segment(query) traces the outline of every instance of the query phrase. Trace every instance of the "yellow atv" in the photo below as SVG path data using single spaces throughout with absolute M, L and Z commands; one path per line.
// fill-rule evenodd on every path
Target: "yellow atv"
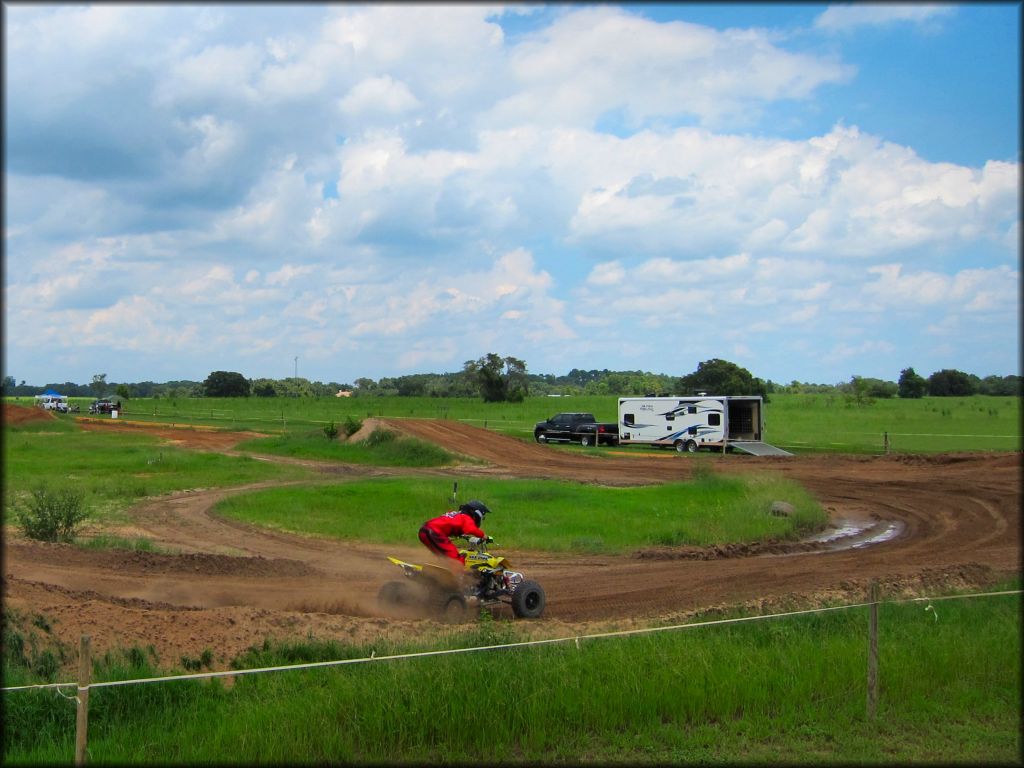
M 464 536 L 473 548 L 459 550 L 465 557 L 465 568 L 462 574 L 438 565 L 429 564 L 421 565 L 408 563 L 393 557 L 387 558 L 402 569 L 405 579 L 386 582 L 378 591 L 378 602 L 386 610 L 409 610 L 435 616 L 449 622 L 461 621 L 466 617 L 470 603 L 480 608 L 501 603 L 509 604 L 516 618 L 540 618 L 546 603 L 545 592 L 538 582 L 524 579 L 522 572 L 511 570 L 512 565 L 507 558 L 487 552 L 484 546 L 493 539 Z

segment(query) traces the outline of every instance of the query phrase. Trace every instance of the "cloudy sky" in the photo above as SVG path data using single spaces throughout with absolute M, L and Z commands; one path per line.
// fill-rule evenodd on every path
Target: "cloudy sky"
M 725 358 L 768 380 L 836 383 L 857 375 L 895 380 L 908 365 L 924 376 L 946 367 L 986 376 L 1020 372 L 1020 5 L 405 5 L 4 4 L 4 374 L 29 383 L 151 380 L 204 379 L 213 370 L 238 371 L 250 378 L 300 376 L 325 382 L 455 370 L 489 352 L 523 359 L 532 373 L 563 374 L 574 368 L 690 374 L 703 359 Z

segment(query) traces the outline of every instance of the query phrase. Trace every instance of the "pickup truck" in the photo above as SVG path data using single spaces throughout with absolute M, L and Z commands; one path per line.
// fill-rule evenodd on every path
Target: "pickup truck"
M 538 443 L 561 441 L 570 442 L 578 442 L 584 447 L 601 444 L 618 445 L 618 423 L 598 423 L 592 413 L 580 412 L 557 413 L 548 420 L 535 424 L 534 437 Z

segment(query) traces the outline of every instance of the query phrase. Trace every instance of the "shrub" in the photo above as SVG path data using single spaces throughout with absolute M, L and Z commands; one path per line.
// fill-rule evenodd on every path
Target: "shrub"
M 343 430 L 345 433 L 346 437 L 350 437 L 359 431 L 363 427 L 363 422 L 359 419 L 351 415 L 348 415 L 343 425 Z
M 26 536 L 33 539 L 51 542 L 72 540 L 78 527 L 88 516 L 81 493 L 71 488 L 53 489 L 41 486 L 32 491 L 31 499 L 27 503 L 27 508 L 18 511 L 18 520 Z
M 338 435 L 339 431 L 332 420 L 328 425 L 323 428 L 323 432 L 328 440 L 334 440 Z
M 396 441 L 397 436 L 394 432 L 380 428 L 376 428 L 369 436 L 366 441 L 366 445 L 371 448 L 375 448 L 381 446 L 390 444 Z

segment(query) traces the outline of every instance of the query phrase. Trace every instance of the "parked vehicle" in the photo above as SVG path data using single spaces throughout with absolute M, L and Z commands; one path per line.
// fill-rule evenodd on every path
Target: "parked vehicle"
M 95 400 L 89 407 L 89 413 L 94 414 L 109 414 L 118 409 L 115 403 L 108 399 L 107 398 Z
M 408 563 L 393 557 L 387 559 L 401 568 L 405 579 L 385 582 L 378 592 L 378 603 L 387 610 L 402 610 L 409 609 L 450 622 L 461 621 L 466 618 L 470 603 L 478 608 L 503 603 L 510 605 L 516 618 L 539 618 L 543 612 L 546 602 L 545 592 L 538 582 L 526 579 L 522 573 L 512 569 L 512 564 L 505 556 L 491 554 L 484 547 L 493 540 L 463 537 L 472 543 L 473 549 L 459 549 L 465 557 L 465 572 L 469 577 L 464 583 L 451 571 L 441 566 L 432 564 L 421 565 Z
M 739 450 L 756 455 L 792 455 L 764 442 L 763 398 L 759 396 L 713 396 L 702 394 L 690 397 L 665 396 L 657 397 L 625 397 L 618 400 L 619 431 L 618 436 L 621 444 L 644 444 L 674 447 L 677 451 L 693 453 L 701 449 Z
M 536 424 L 534 431 L 535 440 L 539 443 L 560 441 L 565 442 L 577 442 L 584 446 L 589 446 L 601 444 L 618 445 L 618 425 L 614 423 L 598 423 L 592 413 L 582 412 L 565 412 L 556 414 L 547 420 Z

